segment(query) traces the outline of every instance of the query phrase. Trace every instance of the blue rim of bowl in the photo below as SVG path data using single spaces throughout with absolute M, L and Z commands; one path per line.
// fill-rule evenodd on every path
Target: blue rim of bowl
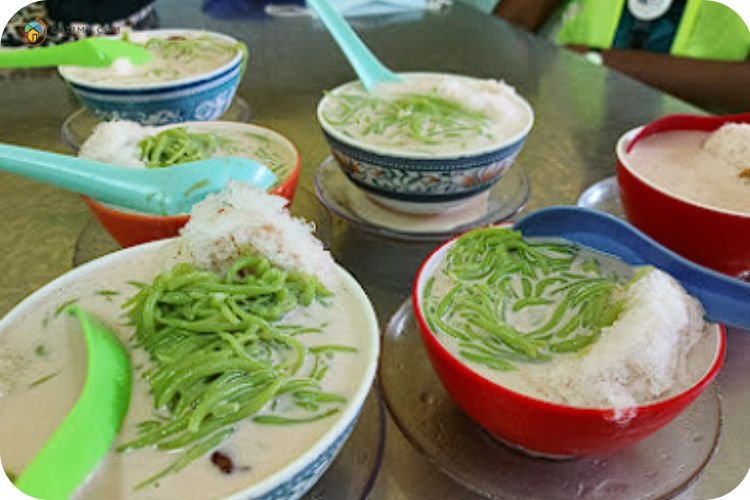
M 80 80 L 70 76 L 66 66 L 58 66 L 58 73 L 68 84 L 89 89 L 101 93 L 141 93 L 158 90 L 171 89 L 182 86 L 190 86 L 198 82 L 215 79 L 219 75 L 223 74 L 236 65 L 241 65 L 243 58 L 243 51 L 238 49 L 230 61 L 210 72 L 170 81 L 148 83 L 140 85 L 125 85 L 119 86 L 104 82 L 99 84 Z M 139 38 L 157 37 L 161 35 L 167 36 L 176 35 L 207 35 L 240 45 L 241 41 L 226 34 L 207 30 L 177 29 L 161 29 L 132 32 Z M 120 34 L 111 38 L 121 39 Z
M 179 93 L 188 89 L 192 91 L 200 91 L 199 87 L 211 88 L 222 84 L 238 76 L 240 72 L 240 60 L 236 64 L 219 74 L 207 77 L 191 82 L 167 87 L 138 89 L 107 89 L 89 86 L 68 81 L 68 85 L 77 93 L 91 97 L 106 96 L 111 99 L 120 97 L 131 99 L 134 97 L 155 95 L 166 98 L 173 93 Z
M 411 161 L 418 160 L 436 161 L 441 160 L 455 160 L 471 158 L 484 155 L 491 152 L 508 147 L 518 142 L 522 144 L 532 129 L 535 119 L 534 111 L 529 102 L 518 93 L 514 94 L 517 100 L 528 113 L 528 122 L 522 130 L 513 136 L 490 146 L 464 153 L 415 153 L 382 151 L 376 147 L 346 136 L 331 126 L 323 116 L 323 106 L 328 96 L 339 92 L 346 87 L 360 81 L 354 80 L 345 83 L 334 88 L 321 98 L 316 109 L 317 120 L 325 133 L 335 138 L 338 142 L 346 144 L 350 147 L 366 152 L 374 156 L 385 158 L 392 158 Z M 470 76 L 439 72 L 399 72 L 400 76 L 441 76 L 472 80 L 483 80 Z

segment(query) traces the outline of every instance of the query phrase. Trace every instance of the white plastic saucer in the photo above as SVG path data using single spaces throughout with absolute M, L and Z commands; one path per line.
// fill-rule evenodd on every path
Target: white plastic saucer
M 490 224 L 510 218 L 517 213 L 525 206 L 530 194 L 530 184 L 527 176 L 519 165 L 514 166 L 488 191 L 470 201 L 463 207 L 436 215 L 408 214 L 395 211 L 385 207 L 370 199 L 363 191 L 348 180 L 334 159 L 329 155 L 318 168 L 315 178 L 315 187 L 316 193 L 322 204 L 339 217 L 368 232 L 399 240 L 412 241 L 439 241 L 474 227 Z
M 62 141 L 74 151 L 78 151 L 82 143 L 90 136 L 94 129 L 101 121 L 95 114 L 86 107 L 82 107 L 68 116 L 63 123 L 61 130 Z M 250 106 L 244 99 L 236 95 L 225 113 L 219 119 L 225 121 L 249 122 L 250 118 Z

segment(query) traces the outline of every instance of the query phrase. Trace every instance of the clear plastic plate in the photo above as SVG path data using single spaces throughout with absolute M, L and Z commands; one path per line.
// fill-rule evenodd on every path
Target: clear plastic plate
M 635 445 L 606 456 L 561 460 L 534 458 L 503 445 L 460 411 L 444 390 L 429 361 L 409 302 L 405 302 L 392 318 L 384 335 L 380 373 L 380 379 L 386 403 L 397 425 L 413 446 L 442 471 L 469 490 L 483 497 L 493 499 L 513 499 L 542 498 L 546 500 L 590 499 L 623 500 L 670 497 L 684 489 L 696 479 L 712 456 L 719 436 L 722 420 L 720 403 L 713 385 L 675 420 L 655 434 Z
M 487 194 L 469 202 L 467 208 L 462 208 L 445 216 L 421 216 L 400 214 L 371 201 L 364 193 L 346 178 L 333 158 L 329 156 L 318 168 L 315 178 L 315 187 L 316 193 L 322 204 L 334 214 L 366 232 L 392 239 L 407 241 L 442 241 L 456 234 L 477 226 L 487 225 L 511 218 L 525 206 L 530 194 L 530 183 L 522 167 L 516 164 L 491 188 Z

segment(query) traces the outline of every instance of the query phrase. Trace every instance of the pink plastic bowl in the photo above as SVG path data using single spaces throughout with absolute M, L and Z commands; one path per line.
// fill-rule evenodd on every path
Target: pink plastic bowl
M 723 363 L 726 348 L 725 329 L 720 325 L 714 326 L 715 350 L 713 360 L 704 375 L 692 386 L 672 397 L 628 411 L 629 420 L 618 420 L 613 409 L 572 407 L 536 399 L 506 388 L 481 376 L 443 346 L 426 322 L 421 305 L 422 292 L 427 281 L 455 239 L 442 244 L 426 259 L 417 273 L 412 291 L 412 304 L 429 358 L 446 391 L 464 412 L 490 433 L 503 441 L 533 454 L 555 457 L 567 457 L 606 453 L 633 444 L 655 432 L 675 418 L 702 393 L 718 373 Z

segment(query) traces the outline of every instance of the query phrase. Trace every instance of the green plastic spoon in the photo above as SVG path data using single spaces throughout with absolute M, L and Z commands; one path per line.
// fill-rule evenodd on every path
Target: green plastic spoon
M 109 67 L 116 59 L 127 59 L 133 64 L 144 64 L 151 60 L 151 53 L 140 45 L 113 38 L 91 37 L 76 41 L 48 47 L 0 50 L 0 68 L 17 68 L 50 67 L 68 65 L 94 67 Z
M 208 194 L 220 191 L 231 180 L 248 182 L 266 190 L 279 180 L 272 171 L 260 163 L 247 158 L 231 157 L 220 157 L 186 163 L 164 168 L 143 168 L 121 167 L 76 157 L 4 144 L 0 144 L 0 171 L 7 171 L 89 196 L 99 201 L 137 211 L 160 215 L 174 215 L 188 213 L 193 205 Z
M 28 495 L 47 500 L 67 499 L 95 468 L 110 449 L 116 437 L 129 406 L 131 392 L 132 370 L 128 353 L 116 335 L 106 328 L 100 321 L 77 306 L 71 306 L 68 311 L 79 318 L 87 346 L 87 372 L 83 389 L 76 403 L 52 436 L 15 482 L 16 487 Z

